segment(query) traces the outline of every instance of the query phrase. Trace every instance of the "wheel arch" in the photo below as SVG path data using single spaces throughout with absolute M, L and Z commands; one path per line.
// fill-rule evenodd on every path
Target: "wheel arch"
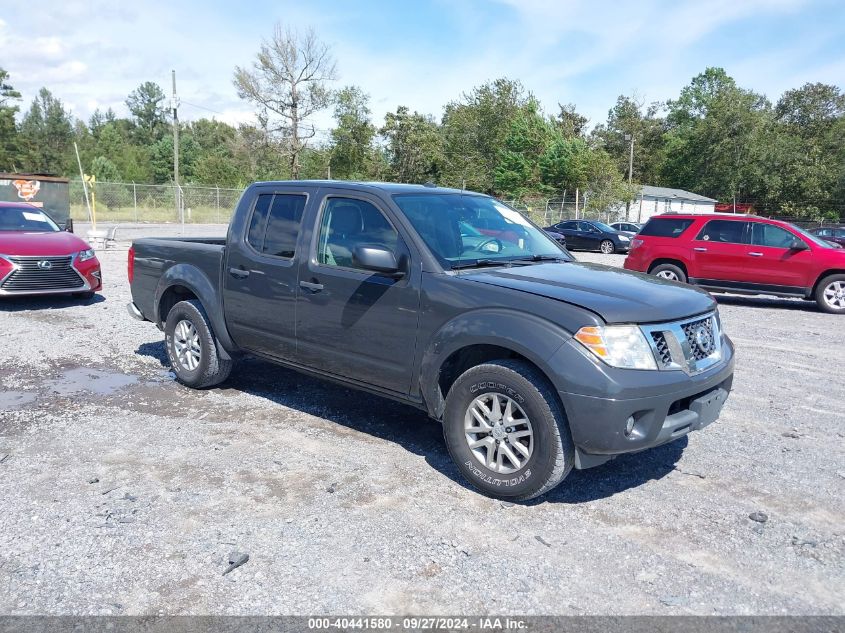
M 492 360 L 515 359 L 531 364 L 554 387 L 549 360 L 560 347 L 573 335 L 556 324 L 536 316 L 516 311 L 498 309 L 474 311 L 464 314 L 448 322 L 435 334 L 423 355 L 420 373 L 420 390 L 429 414 L 436 419 L 441 419 L 445 408 L 445 400 L 451 387 L 460 375 L 472 367 Z
M 823 272 L 817 277 L 811 289 L 809 296 L 814 297 L 822 280 L 829 276 L 834 275 L 845 275 L 845 269 L 831 269 Z
M 229 353 L 237 350 L 226 328 L 216 288 L 209 278 L 196 267 L 189 264 L 177 264 L 166 271 L 160 279 L 155 293 L 154 312 L 154 322 L 162 329 L 169 312 L 176 303 L 185 300 L 197 300 L 208 318 L 213 334 L 220 344 L 221 350 L 228 357 Z
M 680 268 L 689 279 L 689 274 L 688 269 L 686 265 L 683 261 L 676 259 L 663 257 L 655 259 L 651 262 L 647 269 L 647 273 L 649 274 L 658 266 L 664 264 L 669 264 L 674 265 Z

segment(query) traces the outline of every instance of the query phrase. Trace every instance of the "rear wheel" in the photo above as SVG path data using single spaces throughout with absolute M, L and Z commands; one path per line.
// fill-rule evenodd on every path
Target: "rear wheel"
M 214 336 L 202 305 L 196 300 L 178 302 L 168 313 L 165 325 L 166 347 L 170 362 L 178 381 L 192 388 L 206 388 L 223 382 L 229 375 L 233 364 L 233 360 L 221 358 L 219 344 Z
M 683 270 L 680 267 L 673 264 L 664 263 L 654 267 L 650 272 L 650 274 L 659 278 L 685 283 L 687 282 L 687 277 Z
M 815 297 L 816 302 L 819 308 L 825 312 L 837 314 L 845 314 L 845 275 L 839 274 L 835 274 L 822 279 L 816 288 Z
M 574 447 L 567 422 L 557 397 L 545 377 L 533 366 L 523 361 L 502 360 L 488 362 L 470 369 L 460 376 L 449 391 L 444 418 L 444 435 L 449 452 L 464 477 L 477 489 L 488 496 L 515 501 L 527 500 L 543 494 L 558 485 L 570 472 L 574 463 Z
M 614 244 L 611 240 L 603 240 L 600 245 L 600 249 L 602 253 L 607 254 L 611 254 L 615 253 L 616 248 Z

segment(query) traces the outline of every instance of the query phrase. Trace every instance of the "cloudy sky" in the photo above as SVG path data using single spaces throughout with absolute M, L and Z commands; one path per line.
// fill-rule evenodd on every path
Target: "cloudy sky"
M 331 46 L 338 63 L 339 85 L 358 84 L 370 94 L 375 121 L 401 104 L 439 117 L 443 105 L 473 86 L 501 76 L 520 79 L 552 114 L 560 103 L 573 103 L 595 123 L 603 120 L 619 94 L 633 94 L 645 102 L 669 99 L 707 66 L 723 66 L 741 85 L 767 94 L 773 101 L 783 91 L 812 80 L 845 85 L 845 2 L 841 0 L 644 0 L 620 2 L 593 0 L 457 0 L 331 1 L 242 0 L 241 4 L 216 0 L 119 2 L 95 0 L 42 0 L 36 9 L 26 3 L 9 3 L 0 13 L 0 63 L 28 103 L 39 88 L 45 85 L 66 103 L 77 117 L 87 118 L 99 106 L 125 114 L 125 96 L 144 80 L 156 81 L 169 92 L 171 68 L 176 70 L 184 120 L 209 116 L 235 123 L 252 117 L 249 105 L 239 100 L 231 81 L 234 66 L 250 64 L 262 38 L 270 36 L 275 21 L 297 28 L 312 27 Z M 317 125 L 329 125 L 323 116 Z

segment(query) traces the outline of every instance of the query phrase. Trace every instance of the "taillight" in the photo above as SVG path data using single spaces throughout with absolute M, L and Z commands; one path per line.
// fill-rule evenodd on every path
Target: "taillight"
M 131 284 L 134 278 L 134 270 L 135 258 L 134 245 L 128 249 L 128 261 L 127 268 L 128 280 Z
M 631 242 L 629 251 L 630 250 L 634 250 L 636 248 L 637 248 L 643 244 L 643 240 L 634 238 Z

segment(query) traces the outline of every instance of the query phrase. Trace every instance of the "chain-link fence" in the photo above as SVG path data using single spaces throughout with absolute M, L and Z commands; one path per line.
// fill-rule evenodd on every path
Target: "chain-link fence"
M 156 185 L 131 183 L 97 182 L 88 188 L 88 199 L 97 222 L 110 223 L 155 223 L 182 222 L 182 215 L 177 207 L 177 188 L 171 184 Z M 185 223 L 227 223 L 244 189 L 237 189 L 183 184 L 180 188 Z M 577 197 L 573 195 L 547 199 L 532 199 L 510 200 L 505 201 L 543 227 L 567 219 L 584 218 L 612 222 L 624 217 L 624 210 L 588 211 L 583 210 L 587 201 L 583 195 Z M 81 181 L 75 180 L 70 183 L 71 218 L 82 223 L 90 221 L 88 207 Z
M 151 223 L 182 222 L 182 214 L 177 206 L 177 188 L 173 185 L 156 185 L 129 183 L 98 182 L 88 188 L 88 199 L 97 222 L 112 223 Z M 227 223 L 243 190 L 204 186 L 184 185 L 180 187 L 185 223 Z M 70 185 L 71 216 L 75 221 L 88 222 L 90 217 L 81 181 L 75 180 Z
M 521 212 L 537 224 L 543 227 L 570 219 L 589 219 L 609 223 L 625 219 L 625 206 L 600 210 L 591 209 L 585 210 L 587 199 L 583 196 L 573 196 L 545 199 L 527 199 L 503 200 L 508 204 Z
M 97 222 L 112 223 L 154 223 L 181 222 L 184 213 L 184 223 L 207 224 L 227 224 L 244 189 L 191 185 L 180 186 L 183 214 L 177 209 L 177 188 L 171 184 L 156 185 L 129 183 L 98 182 L 88 190 L 89 200 Z M 602 210 L 591 209 L 584 211 L 590 201 L 588 195 L 567 195 L 551 198 L 529 198 L 504 200 L 541 226 L 548 226 L 567 219 L 590 219 L 610 223 L 626 219 L 624 204 Z M 75 221 L 88 222 L 90 218 L 81 181 L 75 180 L 70 183 L 71 216 Z M 770 215 L 775 218 L 794 222 L 806 228 L 813 228 L 837 223 L 828 221 L 816 221 L 784 216 Z

